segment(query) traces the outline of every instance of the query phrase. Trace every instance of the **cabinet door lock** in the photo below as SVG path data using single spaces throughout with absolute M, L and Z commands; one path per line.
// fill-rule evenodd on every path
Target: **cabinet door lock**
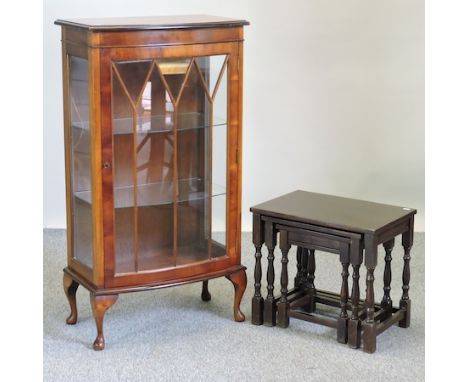
M 103 164 L 103 168 L 106 169 L 110 168 L 111 167 L 111 163 L 109 161 L 105 161 Z

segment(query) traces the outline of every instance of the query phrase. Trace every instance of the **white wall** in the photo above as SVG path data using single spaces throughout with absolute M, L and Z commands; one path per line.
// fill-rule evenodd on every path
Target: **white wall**
M 294 1 L 238 0 L 229 2 L 194 0 L 171 2 L 155 0 L 84 0 L 78 1 L 44 0 L 44 227 L 65 227 L 65 201 L 61 80 L 60 27 L 52 25 L 55 18 L 62 18 L 184 14 L 208 14 L 248 19 L 252 24 L 245 29 L 243 193 L 243 230 L 251 230 L 250 206 L 295 189 L 301 189 L 418 208 L 416 230 L 424 230 L 424 0 L 299 0 Z

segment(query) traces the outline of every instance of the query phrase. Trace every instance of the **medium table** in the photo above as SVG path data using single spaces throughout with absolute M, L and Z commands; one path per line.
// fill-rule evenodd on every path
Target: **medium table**
M 253 242 L 256 250 L 255 257 L 254 283 L 255 291 L 252 301 L 252 324 L 287 327 L 291 317 L 325 325 L 337 329 L 337 340 L 354 348 L 360 348 L 362 334 L 364 351 L 370 353 L 376 351 L 376 337 L 395 323 L 406 329 L 410 324 L 411 301 L 409 297 L 410 267 L 410 252 L 413 242 L 415 209 L 388 205 L 304 191 L 296 191 L 250 208 L 253 213 Z M 342 284 L 340 294 L 315 289 L 315 250 L 338 254 L 342 265 Z M 398 307 L 394 307 L 390 296 L 392 276 L 391 267 L 391 255 L 396 236 L 401 234 L 404 247 L 402 285 L 403 292 Z M 374 271 L 377 265 L 377 246 L 382 243 L 385 249 L 384 294 L 380 304 L 375 302 L 374 291 Z M 281 254 L 281 295 L 274 297 L 274 251 L 279 233 Z M 297 246 L 297 271 L 293 289 L 288 290 L 288 254 L 292 245 Z M 261 292 L 262 267 L 261 263 L 263 243 L 268 248 L 267 297 L 263 298 Z M 359 282 L 359 270 L 363 261 L 367 269 L 365 301 L 360 299 Z M 316 309 L 316 303 L 340 308 L 337 317 L 320 314 Z M 351 299 L 349 303 L 348 280 L 350 263 L 353 271 Z

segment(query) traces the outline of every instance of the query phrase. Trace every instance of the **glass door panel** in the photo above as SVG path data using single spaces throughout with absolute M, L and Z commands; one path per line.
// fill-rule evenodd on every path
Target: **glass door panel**
M 134 200 L 133 195 L 133 173 L 131 164 L 133 157 L 133 112 L 132 103 L 128 100 L 126 92 L 128 92 L 123 83 L 115 73 L 113 73 L 112 90 L 113 88 L 112 101 L 114 135 L 113 139 L 114 161 L 113 165 L 114 185 L 114 206 L 115 210 L 114 214 L 115 246 L 115 264 L 117 272 L 130 272 L 134 270 L 133 258 L 128 254 L 133 254 L 134 250 L 133 237 L 135 225 L 133 215 Z
M 172 185 L 173 153 L 173 125 L 172 120 L 173 106 L 167 99 L 162 80 L 153 61 L 114 62 L 113 72 L 114 192 L 115 224 L 115 273 L 128 273 L 170 267 L 175 264 L 173 253 L 173 189 Z
M 137 250 L 139 266 L 136 270 L 150 270 L 171 267 L 175 265 L 174 249 L 174 185 L 174 106 L 166 90 L 160 73 L 153 61 L 150 75 L 138 104 L 137 125 L 137 140 L 136 145 L 138 194 L 137 199 L 138 208 L 136 212 L 137 216 L 138 246 Z
M 82 58 L 70 56 L 69 66 L 70 92 L 71 144 L 70 150 L 71 160 L 72 217 L 73 233 L 73 255 L 76 260 L 92 269 L 92 234 L 91 185 L 90 128 L 89 124 L 88 61 Z
M 227 94 L 221 78 L 226 66 L 226 56 L 203 57 L 139 61 L 114 62 L 112 66 L 113 84 L 113 124 L 114 186 L 116 273 L 130 273 L 168 268 L 225 255 L 226 205 L 226 138 L 226 118 Z M 219 110 L 214 118 L 214 102 Z M 213 155 L 222 162 L 214 164 Z M 218 237 L 213 243 L 214 228 Z
M 190 65 L 180 93 L 177 105 L 177 119 L 184 122 L 177 125 L 177 165 L 178 191 L 177 216 L 178 222 L 177 233 L 177 265 L 181 265 L 195 261 L 209 260 L 209 247 L 206 232 L 206 228 L 210 225 L 208 213 L 209 177 L 210 129 L 209 98 L 204 89 L 202 79 L 195 63 L 191 61 Z M 185 116 L 195 116 L 192 120 L 188 120 Z

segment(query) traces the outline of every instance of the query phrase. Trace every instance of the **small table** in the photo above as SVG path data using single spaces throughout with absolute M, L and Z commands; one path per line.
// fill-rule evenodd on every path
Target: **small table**
M 296 191 L 250 208 L 253 215 L 253 242 L 256 250 L 255 257 L 254 283 L 255 291 L 252 301 L 252 324 L 287 327 L 291 317 L 337 328 L 337 340 L 354 348 L 360 348 L 362 334 L 364 351 L 370 353 L 376 351 L 376 337 L 395 323 L 406 329 L 410 324 L 411 302 L 409 298 L 410 266 L 410 252 L 413 242 L 415 209 L 394 206 L 304 191 Z M 318 290 L 314 286 L 315 270 L 315 250 L 339 254 L 342 267 L 342 284 L 340 294 Z M 391 255 L 396 236 L 401 235 L 404 248 L 402 286 L 403 293 L 398 307 L 394 307 L 390 296 L 392 275 L 391 270 Z M 380 305 L 374 301 L 374 271 L 377 265 L 377 248 L 380 243 L 385 247 L 384 295 Z M 281 294 L 278 298 L 274 296 L 274 251 L 279 233 L 281 254 Z M 297 272 L 293 289 L 288 290 L 288 254 L 292 245 L 297 246 Z M 268 249 L 267 288 L 266 300 L 261 296 L 262 258 L 261 249 L 264 243 Z M 359 281 L 359 270 L 363 260 L 367 271 L 365 300 L 360 300 Z M 316 303 L 340 308 L 338 317 L 323 316 L 316 311 Z M 351 305 L 348 300 L 348 270 L 350 263 L 353 268 Z

